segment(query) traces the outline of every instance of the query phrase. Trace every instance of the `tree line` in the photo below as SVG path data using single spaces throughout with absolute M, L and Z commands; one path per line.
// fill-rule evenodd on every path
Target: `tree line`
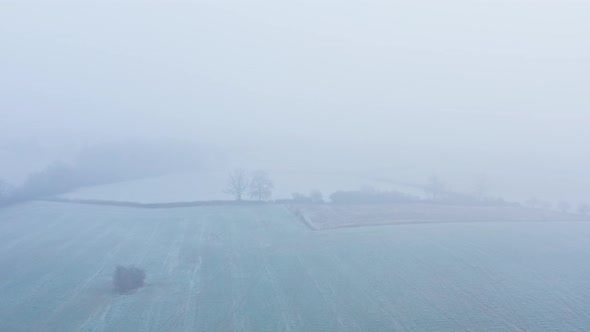
M 581 203 L 576 207 L 564 201 L 558 203 L 554 206 L 534 199 L 522 203 L 507 201 L 499 197 L 492 196 L 488 193 L 489 187 L 485 177 L 477 177 L 471 192 L 463 193 L 450 190 L 444 181 L 434 175 L 427 179 L 425 183 L 420 185 L 412 185 L 417 189 L 422 190 L 426 194 L 422 197 L 394 190 L 383 191 L 368 187 L 357 190 L 339 190 L 332 193 L 329 197 L 329 202 L 336 204 L 377 204 L 400 203 L 418 203 L 484 206 L 522 206 L 532 208 L 554 208 L 563 213 L 571 213 L 586 214 L 590 213 L 590 206 L 585 203 Z M 236 169 L 228 175 L 228 182 L 224 193 L 230 195 L 237 201 L 241 201 L 248 197 L 252 200 L 259 201 L 269 201 L 272 197 L 274 185 L 267 172 L 261 171 L 248 172 L 242 169 Z M 293 193 L 291 199 L 280 199 L 275 201 L 281 203 L 325 203 L 322 193 L 317 190 L 312 190 L 309 194 Z

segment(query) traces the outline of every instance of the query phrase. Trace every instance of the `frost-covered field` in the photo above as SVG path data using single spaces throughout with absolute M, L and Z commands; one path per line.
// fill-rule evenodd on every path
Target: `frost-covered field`
M 526 208 L 517 206 L 470 206 L 434 204 L 400 203 L 396 204 L 291 204 L 290 209 L 299 216 L 314 229 L 324 229 L 378 225 L 433 223 L 484 222 L 542 222 L 573 221 L 590 222 L 590 216 L 546 210 Z
M 373 331 L 590 331 L 590 223 L 494 223 L 434 224 L 372 227 L 312 232 L 280 206 L 204 207 L 155 210 L 46 203 L 32 203 L 0 209 L 0 331 Z M 117 264 L 134 264 L 146 269 L 148 286 L 131 295 L 117 296 L 110 291 L 111 274 Z

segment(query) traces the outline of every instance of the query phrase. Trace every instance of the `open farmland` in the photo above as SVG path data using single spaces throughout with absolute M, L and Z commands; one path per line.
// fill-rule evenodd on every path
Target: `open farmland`
M 284 208 L 276 205 L 206 207 L 167 209 L 142 209 L 51 203 L 29 203 L 0 210 L 0 331 L 512 331 L 587 331 L 590 327 L 590 243 L 590 224 L 570 222 L 526 223 L 477 223 L 431 224 L 340 229 L 320 232 L 312 231 Z M 116 264 L 134 264 L 147 270 L 147 286 L 134 294 L 123 296 L 112 294 L 110 280 Z

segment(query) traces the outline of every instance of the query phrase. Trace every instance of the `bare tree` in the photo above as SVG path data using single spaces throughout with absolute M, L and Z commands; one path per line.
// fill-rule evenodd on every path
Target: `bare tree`
M 252 174 L 252 178 L 250 182 L 249 193 L 251 197 L 260 201 L 266 200 L 270 198 L 272 194 L 272 190 L 274 189 L 274 185 L 271 179 L 269 178 L 267 173 L 263 171 L 257 171 Z
M 224 193 L 234 196 L 237 201 L 241 201 L 248 188 L 249 180 L 246 172 L 242 169 L 237 169 L 230 173 L 227 186 Z

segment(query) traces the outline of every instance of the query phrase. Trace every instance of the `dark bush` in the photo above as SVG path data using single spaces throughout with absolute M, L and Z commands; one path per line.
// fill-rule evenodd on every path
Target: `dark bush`
M 136 289 L 140 288 L 144 286 L 145 274 L 144 270 L 132 266 L 128 267 L 118 265 L 116 269 L 113 278 L 113 282 L 114 290 L 118 293 L 123 294 L 128 293 Z

